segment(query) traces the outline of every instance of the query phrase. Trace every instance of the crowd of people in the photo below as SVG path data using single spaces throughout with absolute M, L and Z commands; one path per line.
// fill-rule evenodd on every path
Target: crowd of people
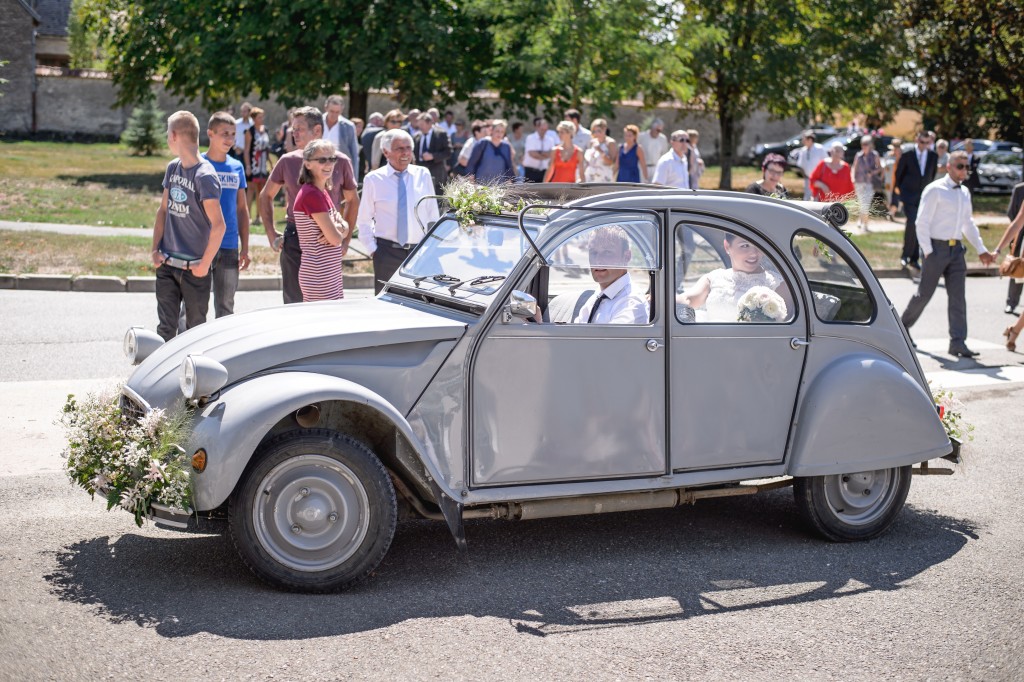
M 177 157 L 167 167 L 153 235 L 153 263 L 157 271 L 158 333 L 165 339 L 205 321 L 212 295 L 216 316 L 232 314 L 239 272 L 249 267 L 249 226 L 254 202 L 258 208 L 252 222 L 264 225 L 269 245 L 280 254 L 284 303 L 341 299 L 344 295 L 342 260 L 356 231 L 373 261 L 377 293 L 425 234 L 425 226 L 440 216 L 436 196 L 452 176 L 463 175 L 477 182 L 650 182 L 684 189 L 697 187 L 704 169 L 696 130 L 677 130 L 666 136 L 663 122 L 655 118 L 643 133 L 634 124 L 623 127 L 621 144 L 610 135 L 607 120 L 597 118 L 584 128 L 579 111 L 570 109 L 552 131 L 546 117 L 536 117 L 529 135 L 522 124 L 501 119 L 473 121 L 467 133 L 465 123 L 434 109 L 372 113 L 367 123 L 344 117 L 344 99 L 334 94 L 326 99 L 323 111 L 315 107 L 295 108 L 271 137 L 261 109 L 243 104 L 240 119 L 222 111 L 211 115 L 207 127 L 209 150 L 199 154 L 199 122 L 191 113 L 180 111 L 168 118 L 168 145 Z M 902 316 L 905 327 L 912 328 L 944 276 L 949 303 L 950 353 L 964 358 L 978 355 L 966 347 L 965 258 L 964 238 L 975 247 L 982 262 L 990 265 L 1007 245 L 1019 255 L 1024 215 L 1024 184 L 1017 187 L 1010 209 L 1011 223 L 994 253 L 986 249 L 971 216 L 971 150 L 949 153 L 949 145 L 926 130 L 917 135 L 914 151 L 904 152 L 898 139 L 889 147 L 894 163 L 888 173 L 871 135 L 864 135 L 852 164 L 846 163 L 841 143 L 825 151 L 808 130 L 796 159 L 805 176 L 805 198 L 827 201 L 857 197 L 863 228 L 875 197 L 888 188 L 890 217 L 900 205 L 906 217 L 901 265 L 916 272 L 920 286 Z M 781 180 L 788 162 L 780 155 L 768 154 L 762 165 L 762 178 L 748 187 L 747 192 L 785 198 L 788 193 Z M 1003 333 L 1011 351 L 1024 328 L 1024 314 Z M 1021 285 L 1011 282 L 1006 311 L 1014 313 L 1020 297 Z M 275 216 L 275 198 L 285 189 L 285 221 L 282 229 Z

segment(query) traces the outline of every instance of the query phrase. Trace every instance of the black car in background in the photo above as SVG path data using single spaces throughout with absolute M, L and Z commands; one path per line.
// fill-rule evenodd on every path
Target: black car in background
M 802 132 L 785 141 L 761 143 L 754 145 L 749 149 L 745 159 L 748 164 L 760 167 L 765 156 L 771 153 L 782 155 L 784 158 L 788 158 L 791 151 L 798 148 L 802 143 Z M 820 143 L 835 136 L 836 132 L 833 127 L 814 128 L 816 142 Z

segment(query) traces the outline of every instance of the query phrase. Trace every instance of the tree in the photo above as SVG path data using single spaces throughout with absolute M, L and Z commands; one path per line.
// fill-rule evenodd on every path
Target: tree
M 1020 4 L 999 0 L 974 0 L 967 2 L 952 0 L 912 0 L 900 6 L 899 17 L 908 49 L 896 69 L 901 81 L 900 90 L 910 105 L 920 107 L 927 118 L 934 120 L 936 129 L 945 136 L 971 136 L 987 132 L 987 128 L 995 128 L 1000 136 L 1021 140 L 1024 111 L 1024 33 L 1020 29 Z
M 678 58 L 691 61 L 698 101 L 717 114 L 721 130 L 722 188 L 731 189 L 731 169 L 744 118 L 760 108 L 778 117 L 796 116 L 805 120 L 828 114 L 840 108 L 868 108 L 878 117 L 896 103 L 895 90 L 882 76 L 898 45 L 880 30 L 892 15 L 890 0 L 833 0 L 824 3 L 807 0 L 781 0 L 768 4 L 751 0 L 689 0 L 673 5 L 677 16 L 677 47 L 684 50 Z
M 98 32 L 87 27 L 86 16 L 87 9 L 86 0 L 73 0 L 71 4 L 68 21 L 68 44 L 71 68 L 84 69 L 102 68 L 107 57 L 103 48 L 103 41 Z
M 671 63 L 665 58 L 670 50 L 671 31 L 667 30 L 660 5 L 652 0 L 508 0 L 498 3 L 487 0 L 471 0 L 474 9 L 488 25 L 493 40 L 494 62 L 485 72 L 487 86 L 497 91 L 504 105 L 513 113 L 534 113 L 539 106 L 557 109 L 580 108 L 587 101 L 597 115 L 610 113 L 616 101 L 639 97 L 651 105 L 669 98 L 684 79 L 685 65 L 679 62 Z
M 206 107 L 222 106 L 248 92 L 274 96 L 288 106 L 351 86 L 354 101 L 349 113 L 364 114 L 366 90 L 397 85 L 402 102 L 422 104 L 469 96 L 480 83 L 480 73 L 488 63 L 488 36 L 457 3 L 424 0 L 337 0 L 328 7 L 320 0 L 268 0 L 258 3 L 234 0 L 87 0 L 87 24 L 98 29 L 111 48 L 108 66 L 119 89 L 119 105 L 143 101 L 154 75 L 163 75 L 165 88 L 174 95 L 200 98 Z
M 120 139 L 122 143 L 128 145 L 135 155 L 151 156 L 161 147 L 164 128 L 164 113 L 157 106 L 155 97 L 151 95 L 143 104 L 134 108 Z

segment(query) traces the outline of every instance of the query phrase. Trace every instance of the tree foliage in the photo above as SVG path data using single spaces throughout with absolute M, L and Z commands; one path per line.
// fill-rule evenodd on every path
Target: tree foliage
M 844 108 L 869 107 L 876 112 L 890 107 L 894 100 L 892 89 L 881 77 L 881 69 L 891 56 L 892 36 L 883 36 L 879 28 L 891 10 L 888 0 L 831 0 L 822 3 L 809 0 L 778 0 L 770 4 L 751 0 L 689 0 L 674 5 L 679 14 L 677 45 L 686 50 L 683 58 L 692 59 L 697 95 L 704 104 L 717 114 L 721 128 L 722 188 L 731 188 L 731 165 L 741 133 L 741 120 L 758 109 L 779 117 L 793 116 L 806 120 Z
M 898 64 L 898 88 L 910 105 L 919 107 L 934 124 L 937 131 L 946 136 L 974 136 L 984 134 L 992 127 L 1003 137 L 1020 140 L 1024 113 L 1024 33 L 1021 29 L 1021 3 L 1007 0 L 911 0 L 899 6 L 899 17 L 907 48 Z
M 88 24 L 86 15 L 88 10 L 87 0 L 72 0 L 68 21 L 68 38 L 69 64 L 71 68 L 86 69 L 103 68 L 107 58 L 104 49 L 104 42 L 100 34 Z
M 486 72 L 486 84 L 497 91 L 503 104 L 513 112 L 535 112 L 539 106 L 560 109 L 582 106 L 586 99 L 596 114 L 606 114 L 612 111 L 614 102 L 639 97 L 652 106 L 674 94 L 689 96 L 686 64 L 668 59 L 672 35 L 666 23 L 667 17 L 660 3 L 649 0 L 521 0 L 495 3 L 488 0 L 474 0 L 474 4 L 493 37 L 493 62 Z

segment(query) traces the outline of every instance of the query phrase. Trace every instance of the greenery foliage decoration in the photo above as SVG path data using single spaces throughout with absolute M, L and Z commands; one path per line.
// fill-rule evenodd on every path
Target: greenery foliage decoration
M 134 155 L 151 156 L 162 147 L 164 132 L 166 128 L 164 113 L 157 107 L 155 98 L 150 97 L 141 105 L 134 108 L 120 139 L 122 143 L 130 147 Z
M 525 200 L 521 197 L 513 201 L 508 198 L 509 183 L 497 184 L 477 184 L 463 176 L 456 176 L 444 188 L 444 197 L 455 213 L 456 218 L 462 227 L 468 227 L 474 224 L 478 214 L 498 214 L 511 211 L 518 212 L 526 206 Z
M 66 432 L 68 443 L 64 453 L 66 470 L 71 480 L 82 487 L 93 496 L 98 493 L 105 497 L 108 510 L 117 506 L 132 514 L 137 525 L 141 526 L 155 502 L 177 509 L 190 510 L 192 499 L 190 471 L 191 461 L 183 447 L 191 436 L 192 411 L 183 401 L 169 411 L 155 409 L 138 419 L 122 411 L 120 404 L 120 385 L 79 399 L 72 395 L 68 396 L 60 421 Z

